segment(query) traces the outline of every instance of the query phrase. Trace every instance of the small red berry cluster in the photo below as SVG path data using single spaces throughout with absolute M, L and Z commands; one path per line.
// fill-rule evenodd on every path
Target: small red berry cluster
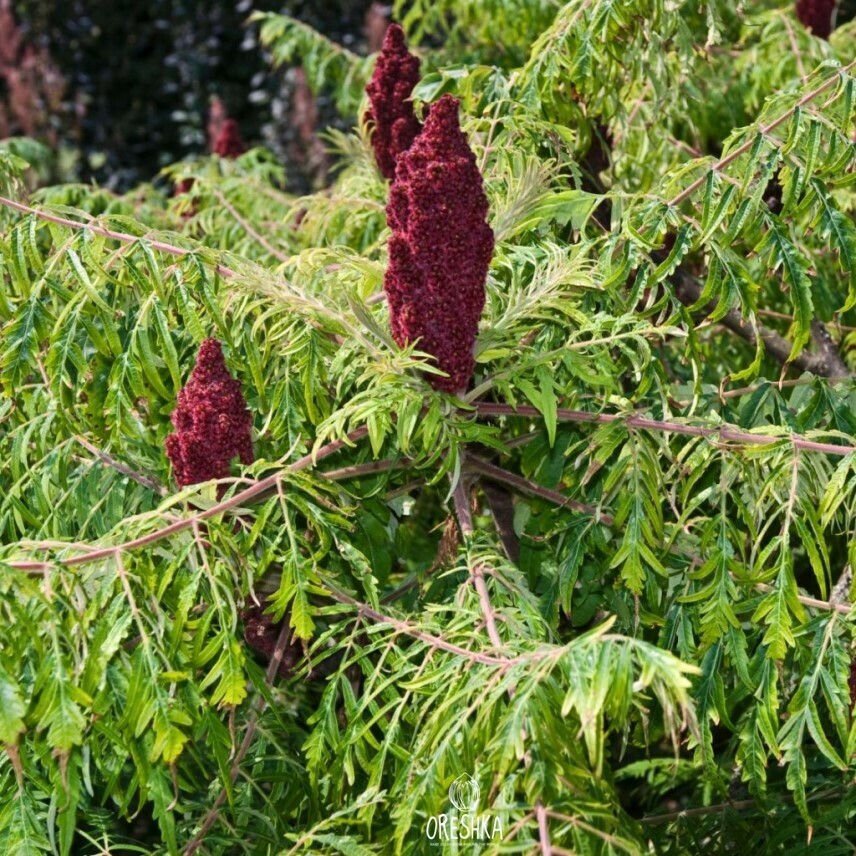
M 819 38 L 828 39 L 833 29 L 833 21 L 836 8 L 837 0 L 796 0 L 796 13 L 801 23 Z

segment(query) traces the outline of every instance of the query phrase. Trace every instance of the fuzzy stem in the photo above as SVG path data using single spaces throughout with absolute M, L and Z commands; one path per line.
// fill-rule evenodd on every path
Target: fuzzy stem
M 484 575 L 484 566 L 480 564 L 471 569 L 472 580 L 479 598 L 481 609 L 484 616 L 488 635 L 493 645 L 497 648 L 501 648 L 503 644 L 496 625 L 496 616 L 492 606 Z M 462 473 L 453 491 L 453 498 L 457 518 L 465 541 L 471 537 L 474 531 L 473 521 L 469 503 L 468 489 L 465 475 Z
M 367 427 L 360 427 L 349 434 L 343 439 L 330 442 L 313 453 L 312 452 L 269 476 L 254 483 L 251 487 L 192 516 L 178 520 L 171 524 L 158 530 L 119 545 L 96 549 L 83 555 L 60 559 L 56 563 L 10 562 L 10 566 L 25 570 L 36 570 L 36 564 L 44 565 L 43 570 L 54 565 L 71 566 L 86 564 L 115 554 L 117 550 L 124 552 L 149 545 L 193 526 L 200 521 L 206 520 L 233 509 L 276 488 L 280 480 L 285 473 L 297 472 L 311 467 L 319 460 L 327 457 L 366 436 L 368 432 Z
M 760 128 L 759 133 L 765 136 L 789 120 L 795 111 L 807 104 L 834 85 L 841 76 L 850 71 L 856 66 L 856 60 L 840 69 L 836 70 L 835 74 L 818 87 L 808 93 L 791 108 L 769 124 Z M 714 171 L 719 172 L 751 149 L 755 141 L 753 137 L 710 167 Z M 667 203 L 670 208 L 678 206 L 706 183 L 708 176 L 704 175 L 692 183 L 684 190 Z
M 607 414 L 565 409 L 558 409 L 557 418 L 561 421 L 583 423 L 606 423 L 622 422 L 629 428 L 680 434 L 699 437 L 717 437 L 723 441 L 765 445 L 784 441 L 788 441 L 797 449 L 844 456 L 856 450 L 856 445 L 837 445 L 812 441 L 795 434 L 776 436 L 755 434 L 725 427 L 719 428 L 696 426 L 661 420 L 655 420 L 636 415 Z M 515 416 L 540 417 L 541 413 L 534 406 L 478 403 L 474 405 L 480 416 Z
M 96 225 L 77 221 L 51 214 L 43 210 L 37 209 L 4 197 L 0 196 L 0 206 L 4 206 L 26 214 L 34 215 L 40 219 L 73 229 L 84 230 L 98 235 L 130 244 L 140 241 L 146 241 L 154 249 L 180 258 L 198 251 L 195 249 L 188 249 L 169 244 L 161 241 L 147 239 L 143 236 L 135 236 L 125 233 L 113 231 Z M 218 263 L 214 266 L 218 273 L 227 279 L 236 275 L 234 270 Z

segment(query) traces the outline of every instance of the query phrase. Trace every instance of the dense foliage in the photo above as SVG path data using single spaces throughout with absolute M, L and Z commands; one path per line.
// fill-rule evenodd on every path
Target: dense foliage
M 0 326 L 0 853 L 427 853 L 467 810 L 485 816 L 478 845 L 462 840 L 451 852 L 632 853 L 852 853 L 856 724 L 851 714 L 853 530 L 856 507 L 856 126 L 856 23 L 840 13 L 827 40 L 805 28 L 793 4 L 583 0 L 414 0 L 394 8 L 422 67 L 413 97 L 419 119 L 448 92 L 483 181 L 494 243 L 468 389 L 453 394 L 433 388 L 438 362 L 407 336 L 394 338 L 383 287 L 389 264 L 388 181 L 379 173 L 365 116 L 373 62 L 281 14 L 258 17 L 260 37 L 276 63 L 301 61 L 310 86 L 328 92 L 356 128 L 329 135 L 340 170 L 331 188 L 303 197 L 282 190 L 283 167 L 264 149 L 179 163 L 165 172 L 176 195 L 143 184 L 122 197 L 95 186 L 54 186 L 26 196 L 24 158 L 39 159 L 39 145 L 21 139 L 0 148 Z M 410 208 L 429 220 L 407 237 L 455 235 L 412 185 Z M 212 466 L 181 470 L 208 437 Z M 484 209 L 446 189 L 449 210 Z M 432 165 L 403 153 L 392 189 L 410 167 Z M 451 270 L 441 239 L 433 258 Z

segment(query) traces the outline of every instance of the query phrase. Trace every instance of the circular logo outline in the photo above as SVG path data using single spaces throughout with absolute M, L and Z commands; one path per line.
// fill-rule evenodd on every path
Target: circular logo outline
M 455 808 L 462 812 L 474 812 L 477 808 L 480 797 L 480 787 L 477 781 L 467 773 L 463 773 L 453 781 L 449 788 L 448 792 L 450 801 Z

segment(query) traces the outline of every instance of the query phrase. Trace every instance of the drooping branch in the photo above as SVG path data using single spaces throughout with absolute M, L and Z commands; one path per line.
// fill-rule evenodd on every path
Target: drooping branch
M 474 586 L 478 595 L 488 634 L 492 644 L 498 648 L 502 648 L 502 640 L 498 632 L 495 614 L 491 602 L 485 579 L 485 567 L 480 563 L 476 563 L 475 567 L 471 568 L 471 573 Z M 465 541 L 471 537 L 474 531 L 473 522 L 469 501 L 468 479 L 466 473 L 461 473 L 453 492 L 453 499 L 456 515 Z
M 75 435 L 74 439 L 81 445 L 110 467 L 123 475 L 161 495 L 165 495 L 167 491 L 165 487 L 152 478 L 136 471 L 132 468 L 116 460 L 106 453 L 99 449 L 85 438 L 79 435 Z
M 401 460 L 385 460 L 371 461 L 326 471 L 318 474 L 330 480 L 340 481 L 406 468 L 409 460 L 403 459 Z
M 147 546 L 190 528 L 200 522 L 232 510 L 252 500 L 257 501 L 276 489 L 283 475 L 307 469 L 313 466 L 316 462 L 329 456 L 367 436 L 368 428 L 364 426 L 349 433 L 344 439 L 331 442 L 253 484 L 244 490 L 200 512 L 178 520 L 160 529 L 118 545 L 95 549 L 78 556 L 66 557 L 54 562 L 38 562 L 28 561 L 7 563 L 12 567 L 24 570 L 47 569 L 55 565 L 72 566 L 87 564 L 115 555 L 117 550 L 125 552 Z
M 476 472 L 495 481 L 506 484 L 528 494 L 540 497 L 560 507 L 566 507 L 595 517 L 607 525 L 612 525 L 613 519 L 611 515 L 603 513 L 594 507 L 583 504 L 551 489 L 547 488 L 474 456 L 469 456 L 467 465 Z
M 90 222 L 82 222 L 52 214 L 46 211 L 0 196 L 0 206 L 4 206 L 38 218 L 42 220 L 76 230 L 81 230 L 129 244 L 144 241 L 154 249 L 172 256 L 181 257 L 195 253 L 197 249 L 187 249 L 158 240 L 152 240 L 142 236 L 135 236 L 127 233 L 119 232 L 102 227 Z M 214 267 L 217 272 L 226 279 L 236 275 L 235 271 L 217 262 Z
M 610 526 L 614 525 L 614 519 L 611 515 L 601 512 L 594 508 L 574 501 L 557 492 L 537 484 L 495 465 L 470 457 L 469 467 L 487 477 L 516 488 L 522 492 L 539 497 L 559 507 L 570 507 L 592 516 L 605 525 Z M 850 606 L 837 601 L 834 597 L 827 601 L 804 595 L 797 595 L 797 600 L 805 606 L 834 611 L 847 616 L 851 610 Z M 677 547 L 671 547 L 669 552 L 681 555 L 700 564 L 701 559 Z M 774 590 L 772 585 L 758 582 L 752 585 L 759 591 L 770 592 Z
M 840 69 L 836 69 L 834 74 L 822 84 L 808 93 L 789 109 L 776 119 L 759 129 L 759 134 L 765 136 L 790 120 L 794 113 L 834 86 L 841 76 L 849 72 L 856 67 L 856 60 Z M 755 141 L 752 137 L 715 163 L 709 168 L 716 172 L 720 172 L 740 157 L 750 151 Z M 703 186 L 707 180 L 708 176 L 704 175 L 691 184 L 667 203 L 670 208 L 678 206 Z
M 796 449 L 843 456 L 856 451 L 856 445 L 846 444 L 839 445 L 814 441 L 797 434 L 789 434 L 780 436 L 755 434 L 745 431 L 724 426 L 718 428 L 692 425 L 662 420 L 656 420 L 636 415 L 623 416 L 619 414 L 595 413 L 565 409 L 559 409 L 556 414 L 559 421 L 602 424 L 622 422 L 628 427 L 657 432 L 682 434 L 688 436 L 717 438 L 722 441 L 756 445 L 766 445 L 788 441 Z M 480 416 L 515 416 L 540 417 L 542 413 L 533 406 L 497 404 L 486 402 L 474 405 Z

